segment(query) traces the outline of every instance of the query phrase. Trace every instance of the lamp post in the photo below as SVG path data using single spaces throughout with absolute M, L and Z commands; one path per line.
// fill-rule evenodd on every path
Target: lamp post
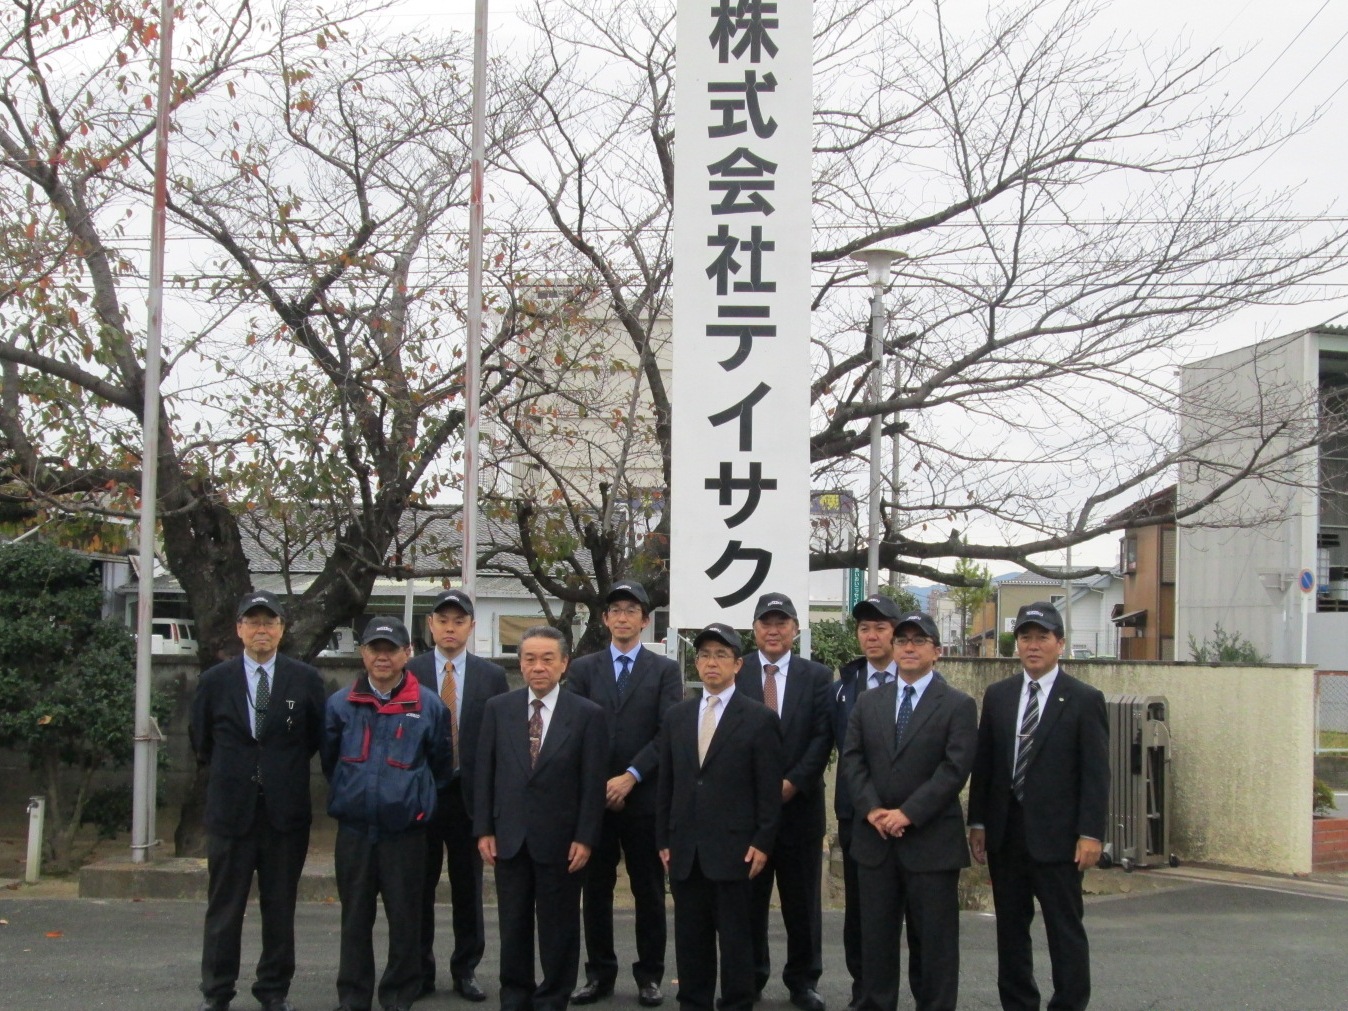
M 870 335 L 872 368 L 867 398 L 873 412 L 870 421 L 870 491 L 869 498 L 867 595 L 878 593 L 879 583 L 880 510 L 882 495 L 881 448 L 882 419 L 878 407 L 882 399 L 882 353 L 884 322 L 883 291 L 890 281 L 891 264 L 907 256 L 901 251 L 876 246 L 854 252 L 853 259 L 865 264 L 872 291 L 871 300 Z

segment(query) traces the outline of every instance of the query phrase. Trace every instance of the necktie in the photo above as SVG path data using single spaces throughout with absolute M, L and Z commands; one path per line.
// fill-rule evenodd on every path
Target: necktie
M 895 675 L 888 671 L 872 671 L 872 678 L 875 683 L 875 687 L 881 687 L 893 680 Z
M 447 663 L 444 668 L 441 692 L 441 698 L 448 711 L 451 728 L 451 734 L 454 768 L 458 769 L 460 765 L 459 746 L 459 730 L 457 708 L 457 690 L 452 663 Z
M 532 701 L 533 713 L 530 718 L 528 727 L 531 765 L 531 769 L 535 766 L 541 749 L 543 737 L 542 701 L 537 699 Z
M 626 655 L 622 655 L 617 658 L 621 668 L 618 674 L 616 683 L 618 702 L 622 702 L 629 683 L 630 682 L 632 661 L 630 657 Z
M 1032 680 L 1028 686 L 1029 696 L 1019 730 L 1017 754 L 1012 779 L 1012 791 L 1017 800 L 1023 802 L 1025 776 L 1032 747 L 1032 736 L 1037 726 L 1040 714 L 1038 699 L 1039 683 Z
M 270 689 L 268 677 L 265 668 L 257 667 L 258 682 L 255 697 L 255 737 L 259 739 L 265 721 L 270 700 Z
M 773 664 L 764 665 L 763 699 L 765 704 L 775 712 L 780 714 L 776 678 L 779 667 Z
M 913 685 L 905 685 L 903 689 L 903 697 L 897 713 L 895 729 L 895 743 L 896 749 L 902 739 L 912 714 L 912 699 L 915 693 Z
M 698 751 L 700 764 L 704 762 L 716 729 L 716 720 L 715 716 L 716 708 L 720 701 L 717 696 L 710 696 L 702 715 L 698 735 Z

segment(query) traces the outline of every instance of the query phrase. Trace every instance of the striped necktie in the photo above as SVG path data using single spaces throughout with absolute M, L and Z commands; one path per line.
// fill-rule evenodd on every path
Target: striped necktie
M 1012 779 L 1012 791 L 1017 801 L 1024 802 L 1024 781 L 1032 748 L 1033 734 L 1040 719 L 1040 709 L 1038 700 L 1039 682 L 1031 681 L 1028 687 L 1029 693 L 1024 715 L 1019 728 L 1017 753 Z

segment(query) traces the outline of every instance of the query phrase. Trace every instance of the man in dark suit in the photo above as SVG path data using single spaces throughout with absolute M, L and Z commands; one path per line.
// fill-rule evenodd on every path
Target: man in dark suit
M 863 655 L 843 665 L 833 686 L 832 710 L 834 737 L 838 752 L 835 779 L 834 806 L 844 870 L 844 915 L 843 938 L 846 967 L 851 978 L 850 1008 L 856 1008 L 862 997 L 862 951 L 860 898 L 857 865 L 851 853 L 854 807 L 841 760 L 850 715 L 860 693 L 894 681 L 897 676 L 897 666 L 894 656 L 894 634 L 900 615 L 897 604 L 888 597 L 878 594 L 856 603 L 852 610 L 859 649 Z M 910 946 L 913 934 L 909 931 Z
M 437 983 L 434 944 L 436 891 L 447 856 L 452 906 L 454 945 L 449 964 L 454 990 L 468 1001 L 481 1002 L 486 996 L 474 976 L 486 948 L 482 899 L 482 865 L 472 826 L 472 787 L 479 731 L 486 700 L 509 689 L 503 668 L 468 651 L 475 629 L 473 600 L 461 589 L 446 589 L 436 596 L 426 622 L 427 635 L 435 648 L 412 659 L 407 667 L 425 687 L 438 695 L 447 708 L 455 767 L 448 785 L 441 791 L 427 836 L 429 848 L 422 902 L 422 994 L 434 992 Z
M 941 650 L 935 622 L 923 612 L 902 614 L 894 637 L 899 680 L 862 694 L 850 718 L 842 760 L 855 810 L 852 853 L 858 865 L 863 946 L 863 992 L 859 1007 L 867 1011 L 893 1011 L 897 1008 L 899 971 L 898 947 L 903 919 L 921 941 L 910 953 L 910 985 L 918 1011 L 954 1011 L 957 1004 L 959 965 L 958 883 L 960 868 L 970 865 L 959 795 L 970 774 L 977 743 L 977 715 L 974 700 L 935 676 L 934 667 Z
M 787 937 L 787 954 L 782 976 L 793 1004 L 804 1011 L 824 1011 L 824 1003 L 816 989 L 822 970 L 821 874 L 823 837 L 826 827 L 823 775 L 832 748 L 831 695 L 832 670 L 790 651 L 800 628 L 794 603 L 783 593 L 762 594 L 755 607 L 753 630 L 758 650 L 745 658 L 735 686 L 748 698 L 762 702 L 779 715 L 782 730 L 785 771 L 781 784 L 782 812 L 775 847 L 764 873 L 754 880 L 753 933 L 756 990 L 761 992 L 771 976 L 768 937 L 769 906 L 775 880 Z
M 707 626 L 695 639 L 697 671 L 705 689 L 702 698 L 683 701 L 669 710 L 661 738 L 657 830 L 660 857 L 670 876 L 675 908 L 675 945 L 680 1007 L 692 1011 L 748 1011 L 754 1000 L 754 956 L 750 933 L 754 881 L 765 869 L 773 849 L 780 809 L 783 762 L 779 720 L 764 706 L 737 689 L 736 676 L 742 664 L 739 632 L 718 623 Z M 715 1001 L 719 939 L 721 998 Z
M 192 705 L 189 734 L 198 762 L 209 767 L 204 823 L 208 834 L 208 896 L 203 943 L 200 1011 L 225 1011 L 235 995 L 240 963 L 241 931 L 250 887 L 256 873 L 262 929 L 262 949 L 252 993 L 267 1011 L 292 1011 L 287 996 L 295 968 L 294 917 L 298 883 L 307 853 L 311 824 L 310 763 L 322 740 L 325 690 L 318 670 L 276 652 L 284 633 L 284 608 L 272 592 L 257 591 L 243 595 L 237 607 L 236 631 L 243 644 L 243 655 L 213 666 L 201 675 Z
M 568 662 L 565 638 L 551 626 L 535 626 L 525 631 L 519 647 L 520 666 L 528 687 L 489 700 L 484 712 L 474 790 L 475 826 L 481 858 L 495 869 L 499 919 L 501 1004 L 502 1011 L 558 1011 L 566 1007 L 579 973 L 580 903 L 585 867 L 602 834 L 608 740 L 605 714 L 594 702 L 559 687 Z M 543 980 L 534 983 L 535 920 Z
M 613 992 L 618 969 L 613 936 L 613 897 L 621 849 L 634 901 L 637 957 L 633 970 L 641 1006 L 660 1006 L 667 933 L 664 876 L 655 841 L 655 803 L 658 762 L 658 734 L 666 711 L 683 698 L 683 677 L 676 662 L 641 646 L 640 636 L 650 621 L 650 600 L 643 585 L 626 579 L 614 584 L 607 595 L 603 620 L 612 638 L 608 649 L 574 660 L 567 673 L 566 687 L 598 704 L 607 715 L 610 732 L 603 836 L 589 863 L 583 904 L 586 951 L 586 983 L 571 995 L 572 1004 L 590 1004 Z
M 1024 673 L 992 684 L 984 695 L 969 800 L 969 839 L 975 860 L 989 863 L 997 925 L 999 995 L 1004 1011 L 1039 1011 L 1040 995 L 1034 978 L 1030 932 L 1036 898 L 1042 909 L 1051 962 L 1054 993 L 1047 1006 L 1052 1011 L 1083 1011 L 1090 999 L 1089 948 L 1083 920 L 1082 875 L 1099 860 L 1106 823 L 1109 782 L 1107 712 L 1102 692 L 1062 671 L 1057 662 L 1065 646 L 1063 623 L 1052 604 L 1040 602 L 1020 608 L 1013 630 Z

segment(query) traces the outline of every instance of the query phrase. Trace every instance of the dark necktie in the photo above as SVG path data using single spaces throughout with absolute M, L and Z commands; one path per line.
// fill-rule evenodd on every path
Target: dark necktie
M 774 664 L 764 665 L 763 699 L 765 704 L 776 713 L 779 713 L 778 696 L 776 677 L 779 667 Z
M 531 765 L 531 769 L 535 766 L 541 749 L 543 737 L 542 701 L 537 699 L 532 701 L 533 713 L 530 718 L 528 727 Z
M 628 655 L 621 655 L 617 658 L 621 668 L 617 676 L 616 687 L 618 700 L 620 704 L 623 700 L 630 681 L 632 660 Z
M 1032 736 L 1039 722 L 1040 712 L 1038 700 L 1039 684 L 1035 681 L 1031 681 L 1028 687 L 1029 695 L 1019 730 L 1017 755 L 1012 778 L 1012 792 L 1018 801 L 1023 802 L 1025 777 L 1029 759 L 1032 749 Z
M 265 668 L 257 667 L 258 682 L 255 697 L 255 737 L 260 738 L 270 701 L 270 689 L 268 677 Z
M 896 749 L 901 742 L 912 714 L 912 701 L 915 691 L 913 685 L 905 685 L 903 689 L 903 697 L 898 709 L 895 727 L 895 743 Z
M 894 675 L 888 671 L 874 671 L 871 676 L 875 683 L 875 687 L 882 687 L 894 679 Z

